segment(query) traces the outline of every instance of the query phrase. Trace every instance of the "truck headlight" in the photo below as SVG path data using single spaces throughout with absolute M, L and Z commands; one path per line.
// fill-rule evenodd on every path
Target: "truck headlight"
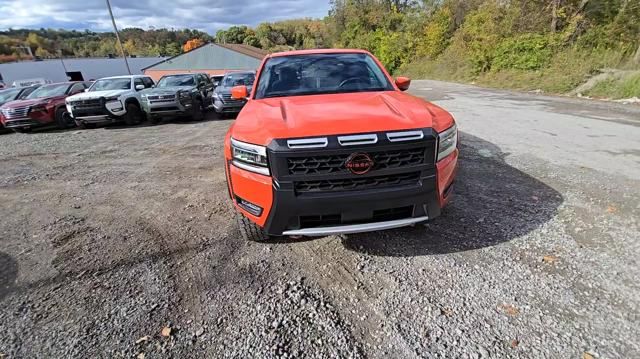
M 179 96 L 181 99 L 185 99 L 190 97 L 190 93 L 185 91 L 181 91 L 179 94 Z
M 245 170 L 265 175 L 271 175 L 268 166 L 266 151 L 266 147 L 251 144 L 239 141 L 232 138 L 231 141 L 233 164 L 238 167 Z
M 118 100 L 119 98 L 119 96 L 113 96 L 109 97 L 105 97 L 104 100 L 105 102 L 109 102 Z
M 455 124 L 449 128 L 438 135 L 438 147 L 437 162 L 454 152 L 457 146 L 458 133 L 456 124 Z

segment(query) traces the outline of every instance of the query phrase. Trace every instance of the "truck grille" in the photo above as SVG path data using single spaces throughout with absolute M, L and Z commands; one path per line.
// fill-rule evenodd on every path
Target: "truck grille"
M 74 110 L 101 109 L 102 107 L 102 103 L 100 99 L 90 99 L 88 100 L 82 100 L 70 102 L 70 104 Z
M 13 119 L 23 118 L 27 117 L 27 114 L 29 110 L 29 106 L 25 107 L 11 108 L 6 108 L 2 109 L 2 113 L 4 117 L 8 120 Z
M 233 104 L 237 104 L 239 106 L 243 105 L 245 102 L 244 100 L 240 100 L 234 99 L 232 98 L 231 94 L 222 94 L 222 97 L 223 103 L 233 105 Z
M 343 221 L 340 213 L 324 215 L 314 215 L 300 216 L 300 228 L 309 228 L 327 226 L 331 226 L 347 224 L 352 224 L 360 222 L 376 222 L 396 220 L 411 217 L 413 213 L 413 206 L 405 206 L 407 207 L 392 208 L 373 211 L 372 218 L 361 221 Z
M 381 188 L 391 186 L 395 187 L 400 186 L 418 185 L 420 177 L 420 172 L 413 172 L 411 173 L 406 173 L 389 175 L 358 178 L 350 178 L 310 181 L 302 181 L 294 182 L 294 188 L 297 193 L 313 193 L 329 191 L 333 192 L 340 191 L 365 190 L 375 188 Z
M 146 97 L 150 103 L 168 103 L 175 102 L 176 96 L 174 95 L 154 95 Z
M 345 167 L 345 162 L 351 154 L 336 154 L 337 155 L 303 157 L 287 159 L 289 174 L 294 175 L 321 174 L 346 173 L 350 172 Z M 425 147 L 418 147 L 409 149 L 374 152 L 369 153 L 375 164 L 372 170 L 394 169 L 423 164 L 425 159 Z

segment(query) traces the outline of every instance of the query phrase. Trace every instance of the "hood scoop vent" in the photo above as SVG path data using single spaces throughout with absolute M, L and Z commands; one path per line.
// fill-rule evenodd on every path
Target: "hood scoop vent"
M 320 138 L 297 139 L 287 140 L 287 144 L 289 148 L 294 149 L 322 148 L 327 147 L 328 143 L 328 139 L 325 137 L 318 137 Z
M 358 145 L 373 144 L 377 143 L 378 139 L 377 134 L 365 134 L 361 135 L 338 136 L 338 141 L 341 146 L 351 146 Z
M 400 142 L 407 141 L 420 140 L 424 138 L 424 133 L 420 129 L 416 131 L 410 131 L 394 132 L 386 133 L 387 137 L 390 142 Z

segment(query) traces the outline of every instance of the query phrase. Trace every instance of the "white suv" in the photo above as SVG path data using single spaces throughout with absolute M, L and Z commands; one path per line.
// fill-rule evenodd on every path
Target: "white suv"
M 150 77 L 142 75 L 134 75 L 132 76 L 121 76 L 101 78 L 94 82 L 92 86 L 83 93 L 68 97 L 66 101 L 67 110 L 79 127 L 92 127 L 99 123 L 111 123 L 124 121 L 128 126 L 145 121 L 146 116 L 142 109 L 140 91 L 154 86 L 154 82 Z

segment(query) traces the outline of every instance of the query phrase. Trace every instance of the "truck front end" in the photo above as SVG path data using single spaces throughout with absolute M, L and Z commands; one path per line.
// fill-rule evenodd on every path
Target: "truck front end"
M 437 218 L 450 196 L 457 165 L 457 130 L 454 126 L 440 135 L 430 128 L 406 131 L 273 140 L 268 146 L 261 147 L 228 138 L 227 175 L 230 193 L 237 209 L 272 236 L 288 235 L 321 236 L 335 234 L 373 231 L 405 226 Z
M 66 104 L 68 112 L 78 125 L 109 123 L 118 122 L 126 113 L 126 108 L 118 96 L 113 96 L 109 97 L 79 98 L 71 97 L 67 99 Z

